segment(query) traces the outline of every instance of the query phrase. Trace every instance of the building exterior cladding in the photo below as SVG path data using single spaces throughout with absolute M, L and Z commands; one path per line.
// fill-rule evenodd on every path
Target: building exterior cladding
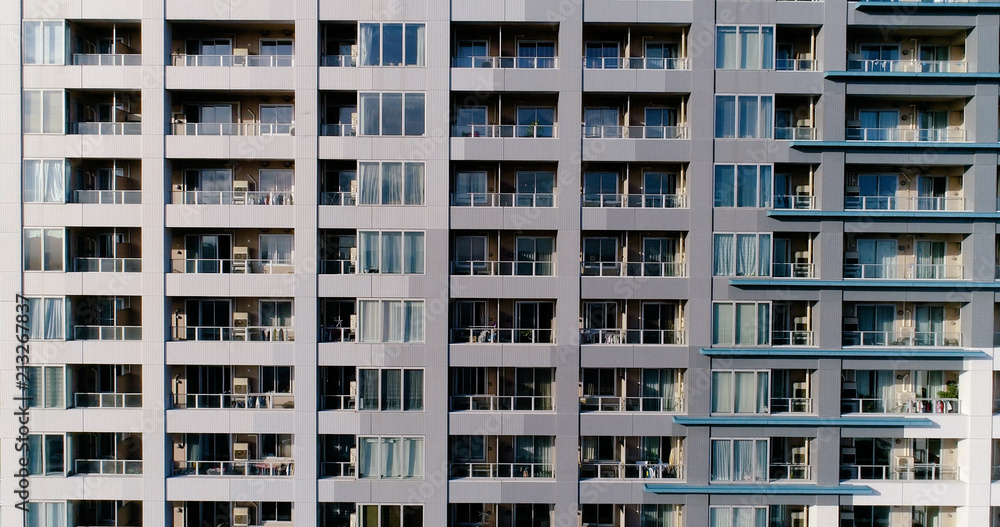
M 0 298 L 4 352 L 15 349 L 15 292 L 29 298 L 31 344 L 30 521 L 55 526 L 321 525 L 334 526 L 675 526 L 696 527 L 997 526 L 1000 503 L 994 353 L 997 308 L 1000 13 L 995 3 L 968 1 L 449 0 L 347 1 L 211 0 L 24 0 L 0 5 L 3 193 Z M 19 465 L 13 352 L 2 361 L 2 522 L 20 523 L 12 468 Z

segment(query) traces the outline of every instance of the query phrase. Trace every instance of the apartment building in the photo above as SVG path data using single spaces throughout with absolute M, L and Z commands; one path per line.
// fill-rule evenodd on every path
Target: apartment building
M 2 221 L 1 338 L 7 358 L 0 362 L 1 523 L 24 521 L 13 495 L 18 467 L 13 300 L 21 292 L 31 308 L 29 525 L 56 527 L 652 527 L 1000 527 L 1000 371 L 993 359 L 1000 332 L 1000 162 L 1000 13 L 995 3 L 970 0 L 752 0 L 294 0 L 22 0 L 0 4 Z

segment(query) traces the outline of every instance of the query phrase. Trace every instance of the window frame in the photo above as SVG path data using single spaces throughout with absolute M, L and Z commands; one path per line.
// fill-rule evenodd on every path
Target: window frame
M 359 273 L 370 273 L 400 275 L 426 275 L 426 231 L 420 230 L 358 230 L 357 235 L 357 244 L 359 259 L 357 267 Z M 398 271 L 386 271 L 385 252 L 386 235 L 398 235 L 398 247 L 400 260 Z M 409 239 L 419 239 L 424 261 L 414 263 L 418 268 L 410 268 L 409 260 L 411 255 Z M 369 250 L 368 241 L 374 236 L 376 240 L 374 250 Z M 374 266 L 364 267 L 370 262 L 366 261 L 373 255 L 375 262 Z
M 772 301 L 712 301 L 712 346 L 752 347 L 771 346 L 772 319 Z M 738 313 L 737 309 L 738 305 L 754 305 L 754 342 L 749 344 L 740 341 Z M 720 334 L 717 325 L 719 321 L 717 306 L 731 305 L 732 326 L 730 330 L 732 337 L 732 342 L 722 342 L 718 340 Z M 760 335 L 761 322 L 760 317 L 762 310 L 766 313 L 767 317 L 765 334 Z
M 773 270 L 774 233 L 770 232 L 713 232 L 713 276 L 719 277 L 723 276 L 736 277 L 767 277 L 772 276 Z M 756 240 L 753 245 L 755 253 L 755 259 L 752 272 L 746 272 L 740 273 L 740 240 L 748 237 L 752 237 Z M 731 237 L 730 249 L 732 257 L 731 262 L 727 265 L 723 266 L 719 259 L 718 249 L 721 245 L 719 240 L 726 236 Z M 765 238 L 767 240 L 766 245 L 762 245 Z
M 736 368 L 732 369 L 712 369 L 710 373 L 710 380 L 712 385 L 710 406 L 712 414 L 723 415 L 770 415 L 770 404 L 772 384 L 772 371 L 768 369 L 747 369 Z M 737 412 L 739 395 L 736 389 L 736 382 L 737 374 L 753 374 L 754 390 L 754 400 L 751 405 L 755 408 L 752 412 Z M 716 398 L 716 392 L 717 375 L 728 375 L 730 398 L 726 401 L 727 407 L 719 408 L 720 405 Z M 760 384 L 762 376 L 766 376 L 766 400 L 762 408 L 757 398 L 761 388 Z
M 775 111 L 773 94 L 732 94 L 720 93 L 715 95 L 715 131 L 714 138 L 719 139 L 773 139 L 774 133 Z M 755 125 L 753 134 L 744 135 L 742 123 L 740 116 L 740 106 L 743 101 L 756 97 Z M 733 118 L 732 123 L 720 120 L 720 103 L 724 100 L 731 100 L 733 112 Z M 768 100 L 769 109 L 765 112 L 764 99 Z
M 22 94 L 21 108 L 22 130 L 23 135 L 58 135 L 67 133 L 67 111 L 66 91 L 63 89 L 23 89 Z M 47 129 L 47 113 L 46 94 L 56 93 L 60 94 L 59 100 L 61 104 L 57 111 L 60 113 L 59 126 L 58 130 L 53 130 Z M 33 109 L 37 114 L 38 119 L 37 126 L 37 131 L 33 129 L 30 130 L 27 124 L 33 120 L 28 118 L 29 102 L 29 94 L 37 94 L 38 107 Z
M 58 301 L 61 305 L 58 311 L 60 316 L 58 323 L 60 327 L 58 336 L 50 338 L 45 337 L 48 328 L 45 325 L 45 318 L 41 316 L 31 316 L 29 329 L 32 340 L 65 341 L 68 332 L 67 307 L 68 303 L 66 297 L 54 296 L 32 296 L 24 298 L 29 302 L 29 306 L 33 302 L 39 302 L 41 309 L 32 309 L 31 313 L 44 313 L 46 304 L 51 301 Z M 42 324 L 38 327 L 40 335 L 35 336 L 35 323 Z
M 716 57 L 715 68 L 723 70 L 737 70 L 760 71 L 774 70 L 777 52 L 776 26 L 765 24 L 760 25 L 748 24 L 717 24 L 716 29 Z M 744 63 L 744 59 L 748 56 L 744 49 L 744 30 L 750 30 L 755 28 L 758 41 L 756 52 L 758 59 L 756 64 L 751 66 Z M 730 50 L 724 45 L 723 34 L 735 34 L 735 49 Z M 736 67 L 729 67 L 725 65 L 729 52 L 733 53 Z M 723 33 L 727 29 L 732 29 L 733 31 Z M 768 48 L 768 37 L 771 42 Z M 770 48 L 770 54 L 766 53 Z
M 357 480 L 396 480 L 400 481 L 413 480 L 421 480 L 425 478 L 426 470 L 425 464 L 426 456 L 426 437 L 421 435 L 360 435 L 356 437 L 358 453 L 356 476 Z M 408 449 L 401 446 L 406 442 L 418 442 L 420 446 L 420 473 L 408 476 L 400 475 L 386 475 L 382 457 L 383 445 L 390 444 L 398 444 L 403 458 L 400 466 L 405 466 L 410 460 L 408 456 Z M 361 446 L 366 442 L 370 442 L 375 445 L 373 449 L 375 457 L 371 464 L 375 469 L 376 474 L 362 475 L 362 468 L 369 465 L 363 458 L 366 449 Z
M 772 208 L 774 193 L 774 169 L 772 164 L 720 163 L 714 164 L 713 184 L 714 208 Z M 743 199 L 746 194 L 741 191 L 741 170 L 750 167 L 755 167 L 753 205 L 740 204 L 747 202 Z M 720 177 L 725 177 L 729 179 L 728 184 L 732 191 L 725 191 L 726 196 L 720 195 Z M 727 176 L 719 171 L 731 168 L 731 172 Z
M 22 48 L 21 59 L 23 65 L 65 65 L 69 63 L 67 59 L 71 57 L 70 51 L 67 25 L 65 20 L 39 19 L 24 19 L 21 26 L 22 32 L 21 36 Z M 60 35 L 59 42 L 53 42 L 54 46 L 49 46 L 49 40 L 46 36 L 47 26 L 55 27 Z M 37 26 L 35 37 L 41 40 L 40 44 L 29 46 L 27 40 L 29 25 Z M 36 60 L 28 61 L 28 54 L 35 52 L 39 54 Z M 61 43 L 61 49 L 57 50 L 58 55 L 53 55 L 54 47 Z M 34 48 L 29 51 L 29 47 Z
M 424 299 L 404 298 L 387 299 L 383 298 L 359 298 L 356 312 L 358 316 L 358 342 L 385 343 L 424 343 L 426 339 L 426 304 Z M 388 340 L 385 331 L 384 312 L 392 303 L 400 303 L 404 314 L 401 319 L 400 333 L 402 337 L 401 341 Z M 408 309 L 411 313 L 418 304 L 420 319 L 416 321 L 420 335 L 416 338 L 407 339 L 408 326 L 411 325 L 405 315 Z M 361 305 L 366 302 L 375 302 L 378 307 L 375 321 L 367 321 L 365 311 Z M 377 329 L 373 330 L 377 337 L 371 340 L 367 339 L 365 327 L 368 323 L 376 323 Z
M 358 367 L 356 375 L 357 391 L 355 408 L 359 411 L 369 412 L 422 412 L 425 408 L 426 385 L 424 368 L 390 368 Z M 384 376 L 383 372 L 399 372 L 400 378 L 399 408 L 387 408 L 383 388 Z M 375 376 L 376 386 L 375 391 L 376 405 L 372 408 L 365 408 L 363 395 L 365 392 L 362 371 L 371 371 L 378 372 Z M 420 372 L 420 390 L 419 394 L 420 406 L 416 408 L 407 407 L 407 392 L 409 388 L 408 372 Z
M 69 270 L 67 259 L 68 253 L 66 239 L 66 228 L 32 227 L 23 227 L 22 232 L 22 271 L 30 273 L 35 272 L 64 272 Z M 29 253 L 34 252 L 29 250 L 29 233 L 37 233 L 40 238 L 40 254 L 30 260 L 33 261 L 37 258 L 41 267 L 29 269 Z M 51 261 L 49 241 L 59 239 L 58 246 L 59 260 L 57 268 Z M 58 236 L 50 236 L 50 233 L 58 233 Z
M 357 103 L 359 122 L 356 132 L 357 136 L 378 137 L 419 137 L 426 136 L 426 92 L 406 91 L 359 91 Z M 399 133 L 385 133 L 386 121 L 385 102 L 386 96 L 399 96 Z M 411 100 L 415 102 L 419 101 L 420 117 L 422 121 L 419 125 L 419 130 L 409 130 L 411 125 L 408 121 L 407 116 L 408 105 Z M 368 110 L 369 98 L 377 94 L 376 109 L 377 115 L 375 119 L 376 123 L 377 133 L 369 133 L 368 129 L 373 125 L 367 121 L 366 110 Z M 414 121 L 413 126 L 418 125 Z
M 414 22 L 380 21 L 359 21 L 357 28 L 359 58 L 357 63 L 358 67 L 426 67 L 426 44 L 427 24 Z M 385 26 L 400 26 L 399 37 L 399 63 L 386 64 L 386 49 Z M 360 60 L 367 50 L 366 40 L 362 36 L 362 30 L 363 26 L 377 26 L 377 39 L 378 50 L 373 63 Z M 417 40 L 413 43 L 418 48 L 413 53 L 413 62 L 411 62 L 411 56 L 408 44 L 408 36 L 411 29 L 415 31 Z M 423 46 L 419 42 L 421 35 L 423 39 Z M 423 55 L 418 54 L 422 49 Z

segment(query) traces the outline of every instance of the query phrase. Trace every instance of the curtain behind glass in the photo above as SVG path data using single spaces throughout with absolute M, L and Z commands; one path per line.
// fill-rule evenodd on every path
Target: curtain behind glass
M 716 67 L 722 69 L 733 69 L 737 68 L 739 56 L 739 38 L 736 31 L 736 27 L 728 26 L 717 28 L 717 40 L 716 44 L 717 54 L 717 62 Z
M 381 259 L 380 272 L 385 273 L 398 274 L 402 272 L 403 254 L 402 233 L 397 231 L 381 232 Z
M 403 338 L 404 342 L 424 342 L 424 303 L 420 301 L 406 301 L 404 304 L 404 322 L 405 322 Z
M 732 207 L 735 205 L 734 198 L 734 177 L 735 167 L 732 165 L 717 165 L 715 168 L 714 202 L 716 207 Z
M 364 410 L 375 410 L 379 408 L 378 400 L 379 392 L 379 381 L 378 370 L 370 369 L 360 369 L 358 375 L 358 379 L 360 387 L 358 395 L 359 401 L 359 409 Z
M 403 398 L 404 410 L 423 410 L 423 371 L 419 370 L 403 370 L 403 381 L 404 391 Z
M 406 163 L 405 167 L 403 197 L 403 203 L 407 205 L 420 205 L 424 203 L 424 163 Z
M 47 408 L 61 408 L 65 406 L 64 395 L 64 370 L 60 367 L 44 367 L 44 406 Z
M 63 331 L 64 331 L 63 312 L 63 300 L 56 298 L 46 298 L 44 301 L 44 339 L 56 340 L 64 338 Z
M 733 274 L 734 264 L 734 249 L 733 244 L 734 234 L 714 234 L 714 241 L 713 275 L 717 276 L 729 276 Z
M 65 176 L 64 174 L 65 164 L 62 160 L 46 160 L 44 163 L 44 180 L 45 196 L 44 201 L 49 202 L 66 202 Z
M 378 438 L 365 437 L 360 439 L 360 450 L 358 460 L 358 477 L 365 478 L 378 477 Z
M 750 481 L 754 479 L 755 475 L 755 466 L 756 460 L 755 441 L 751 440 L 733 440 L 733 481 Z
M 757 253 L 758 243 L 756 234 L 740 234 L 736 236 L 736 276 L 757 276 Z
M 740 49 L 740 69 L 759 69 L 761 64 L 760 55 L 760 28 L 756 27 L 739 27 Z
M 380 131 L 380 124 L 379 120 L 380 112 L 380 93 L 362 93 L 360 96 L 360 110 L 359 114 L 361 121 L 360 123 L 361 135 L 379 135 Z
M 359 31 L 359 61 L 361 66 L 377 66 L 380 62 L 380 29 L 378 24 L 360 24 Z
M 425 257 L 424 232 L 406 232 L 403 234 L 404 240 L 404 245 L 403 249 L 404 261 L 403 272 L 407 274 L 422 274 L 426 271 L 424 267 Z
M 750 303 L 737 303 L 735 316 L 737 333 L 736 338 L 736 345 L 751 346 L 757 343 L 757 335 L 756 304 Z
M 732 138 L 736 137 L 736 100 L 735 96 L 716 96 L 715 138 Z
M 757 384 L 756 411 L 759 413 L 767 413 L 769 409 L 770 392 L 768 378 L 769 380 L 769 372 L 757 372 Z
M 378 270 L 380 265 L 379 254 L 380 245 L 379 244 L 379 232 L 373 231 L 361 231 L 359 234 L 360 258 L 360 266 L 361 272 L 366 272 Z
M 735 372 L 735 413 L 755 413 L 756 409 L 756 372 Z
M 729 413 L 733 411 L 733 372 L 712 372 L 712 412 Z
M 737 170 L 736 201 L 736 207 L 756 207 L 758 200 L 758 190 L 757 169 L 757 165 L 738 165 Z
M 383 342 L 403 342 L 403 301 L 383 301 Z
M 713 307 L 713 344 L 735 344 L 734 325 L 734 308 L 733 304 L 727 303 L 716 303 Z
M 732 442 L 728 440 L 714 440 L 712 443 L 712 470 L 711 479 L 714 481 L 728 481 L 732 479 L 731 446 Z
M 359 315 L 360 337 L 360 342 L 378 342 L 380 339 L 380 310 L 379 301 L 375 300 L 361 300 L 359 303 Z
M 424 473 L 424 440 L 421 438 L 402 438 L 403 443 L 402 447 L 405 457 L 405 462 L 402 468 L 402 477 L 422 477 Z
M 43 164 L 43 160 L 24 160 L 23 165 L 23 198 L 25 202 L 40 202 L 44 201 L 45 195 Z
M 397 369 L 387 369 L 381 371 L 381 403 L 379 408 L 382 410 L 402 410 L 402 399 L 402 372 Z
M 382 163 L 382 195 L 381 203 L 387 205 L 397 205 L 402 204 L 403 182 L 402 163 Z
M 379 181 L 379 163 L 360 163 L 360 181 L 361 185 L 360 192 L 360 204 L 379 204 L 379 192 L 380 188 Z

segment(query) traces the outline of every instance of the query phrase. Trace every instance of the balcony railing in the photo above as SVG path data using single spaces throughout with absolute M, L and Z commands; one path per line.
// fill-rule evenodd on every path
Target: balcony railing
M 321 67 L 357 67 L 357 57 L 353 55 L 323 55 L 321 58 Z
M 671 345 L 683 345 L 685 341 L 685 334 L 683 330 L 632 329 L 626 329 L 608 328 L 604 329 L 592 328 L 580 329 L 580 344 L 648 344 Z
M 353 124 L 349 123 L 334 123 L 332 124 L 322 124 L 320 127 L 320 135 L 323 136 L 348 137 L 352 137 L 357 135 L 357 131 Z
M 451 261 L 451 275 L 498 276 L 554 276 L 555 262 L 550 261 Z
M 93 325 L 76 325 L 73 327 L 74 339 L 81 340 L 131 341 L 141 340 L 142 336 L 142 328 L 139 326 L 115 326 Z
M 174 259 L 172 268 L 177 272 L 201 274 L 237 273 L 242 274 L 290 274 L 294 272 L 294 262 L 289 259 Z
M 356 464 L 349 462 L 320 462 L 319 467 L 320 472 L 319 476 L 323 478 L 338 477 L 348 477 L 352 478 L 356 477 Z
M 75 199 L 75 203 L 86 204 L 141 204 L 141 190 L 76 190 L 74 193 Z
M 814 346 L 813 338 L 815 334 L 811 331 L 801 330 L 776 330 L 771 333 L 772 337 L 771 344 L 774 346 Z
M 499 463 L 477 462 L 451 462 L 450 467 L 450 477 L 455 478 L 553 478 L 553 464 L 533 463 Z
M 294 408 L 294 396 L 290 393 L 274 393 L 222 394 L 189 394 L 184 395 L 183 404 L 178 404 L 180 397 L 175 395 L 174 407 L 188 409 L 281 409 Z
M 965 197 L 907 197 L 885 196 L 845 196 L 845 209 L 852 210 L 892 210 L 925 211 L 965 210 Z
M 613 138 L 650 139 L 688 139 L 688 126 L 597 126 L 583 124 L 583 134 L 584 138 L 600 138 L 609 139 Z
M 75 462 L 75 471 L 77 474 L 98 475 L 142 475 L 142 460 L 85 459 L 77 459 Z
M 841 479 L 862 480 L 957 480 L 959 476 L 959 467 L 955 465 L 945 465 L 933 463 L 917 463 L 904 465 L 841 465 Z
M 899 397 L 890 399 L 872 398 L 848 398 L 842 399 L 842 413 L 865 413 L 888 414 L 923 413 L 950 414 L 960 414 L 960 400 L 956 398 L 933 398 Z
M 966 142 L 966 129 L 927 129 L 905 128 L 846 128 L 846 139 L 850 141 L 889 142 L 920 142 L 924 141 L 937 142 Z
M 689 58 L 622 57 L 583 57 L 584 68 L 589 69 L 626 69 L 649 70 L 686 70 L 690 69 Z
M 490 56 L 474 56 L 470 57 L 452 57 L 452 68 L 508 68 L 531 69 L 549 69 L 557 67 L 557 59 L 554 57 L 512 57 Z
M 357 333 L 356 328 L 350 327 L 326 326 L 321 326 L 319 342 L 323 343 L 340 342 L 355 342 L 357 339 Z
M 806 398 L 784 397 L 771 397 L 769 404 L 769 413 L 773 414 L 782 413 L 813 413 L 812 399 L 807 397 Z
M 142 406 L 142 393 L 136 393 L 92 392 L 94 393 L 79 392 L 74 394 L 74 405 L 78 408 L 138 408 Z
M 477 125 L 452 125 L 452 137 L 481 138 L 556 138 L 556 125 L 525 124 L 511 125 L 485 124 Z
M 677 397 L 649 397 L 595 396 L 586 394 L 580 397 L 580 412 L 683 412 L 683 398 Z
M 72 59 L 72 64 L 87 66 L 93 65 L 104 66 L 134 66 L 141 65 L 141 54 L 73 54 Z
M 580 467 L 580 479 L 683 479 L 682 465 L 642 462 L 628 463 L 606 462 L 581 462 Z
M 555 194 L 551 193 L 463 193 L 451 195 L 451 206 L 493 207 L 532 207 L 547 208 L 554 207 L 556 202 Z
M 141 135 L 141 122 L 73 122 L 71 129 L 71 133 L 85 135 Z
M 621 194 L 583 193 L 581 197 L 583 207 L 619 208 L 623 207 L 634 208 L 687 208 L 686 194 Z
M 294 475 L 294 462 L 290 459 L 267 459 L 263 460 L 227 461 L 174 461 L 173 476 L 262 476 L 269 477 Z
M 815 59 L 774 59 L 775 70 L 780 71 L 819 71 L 819 61 Z M 817 0 L 809 0 L 813 2 Z
M 471 326 L 466 328 L 450 329 L 452 343 L 494 344 L 501 343 L 530 344 L 555 344 L 556 328 L 541 329 L 537 328 L 498 328 L 494 326 Z
M 685 262 L 581 262 L 581 276 L 605 276 L 622 277 L 627 276 L 636 277 L 640 276 L 653 277 L 685 277 L 687 268 Z
M 294 58 L 290 55 L 191 55 L 182 54 L 173 56 L 173 66 L 208 66 L 225 67 L 234 66 L 257 67 L 290 67 L 294 65 Z
M 849 59 L 847 63 L 847 71 L 876 72 L 910 72 L 933 73 L 963 73 L 967 71 L 967 61 L 919 60 L 877 60 Z
M 920 280 L 934 280 L 965 279 L 964 265 L 960 264 L 844 264 L 843 270 L 845 279 L 897 279 Z
M 289 191 L 182 191 L 182 204 L 215 205 L 219 204 L 226 205 L 293 205 L 293 193 Z
M 817 129 L 813 127 L 775 127 L 773 137 L 777 140 L 812 141 L 818 139 Z
M 925 332 L 903 331 L 844 331 L 843 336 L 843 346 L 896 346 L 900 347 L 923 346 L 948 347 L 960 347 L 962 342 L 961 333 L 955 332 Z
M 450 397 L 452 411 L 554 411 L 554 396 L 515 396 L 484 394 L 482 395 L 454 395 Z
M 354 192 L 322 192 L 320 195 L 320 205 L 339 206 L 355 206 L 357 203 L 357 194 Z
M 254 136 L 277 135 L 294 135 L 294 123 L 257 123 L 253 122 L 231 123 L 184 123 L 174 122 L 173 127 L 173 135 L 196 136 Z
M 100 272 L 104 273 L 121 272 L 141 272 L 141 258 L 74 258 L 74 272 Z
M 179 326 L 174 328 L 176 340 L 201 341 L 236 341 L 269 342 L 294 341 L 294 329 L 289 326 L 255 326 L 233 327 L 209 326 Z
M 355 395 L 320 395 L 320 410 L 356 410 L 357 404 Z
M 815 278 L 815 263 L 772 263 L 772 269 L 771 276 L 781 278 Z
M 775 195 L 772 199 L 772 207 L 775 209 L 781 209 L 810 210 L 815 209 L 815 196 L 807 195 Z
M 320 260 L 320 274 L 356 274 L 356 262 L 353 260 Z
M 769 466 L 769 479 L 773 481 L 794 480 L 812 480 L 810 465 L 798 463 L 771 463 Z

